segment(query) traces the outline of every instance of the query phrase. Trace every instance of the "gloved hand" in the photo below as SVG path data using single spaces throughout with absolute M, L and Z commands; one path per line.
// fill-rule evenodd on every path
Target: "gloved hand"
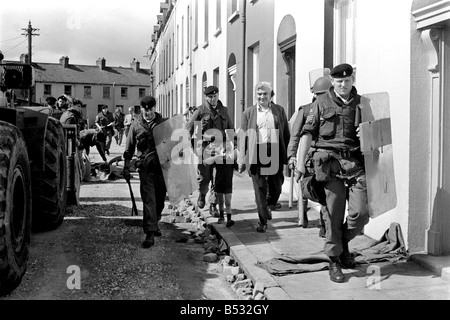
M 246 165 L 244 164 L 239 164 L 238 167 L 238 172 L 241 173 L 245 171 L 246 169 Z
M 126 181 L 126 182 L 130 182 L 131 176 L 130 172 L 128 167 L 124 167 L 123 172 L 123 176 Z
M 292 157 L 289 159 L 288 166 L 290 170 L 294 170 L 295 169 L 297 165 L 297 161 L 296 157 Z

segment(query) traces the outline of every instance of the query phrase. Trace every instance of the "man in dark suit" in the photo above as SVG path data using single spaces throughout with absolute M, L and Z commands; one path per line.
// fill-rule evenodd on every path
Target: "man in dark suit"
M 283 169 L 287 162 L 287 148 L 290 138 L 289 126 L 286 114 L 284 108 L 272 102 L 271 99 L 273 90 L 271 84 L 267 82 L 260 82 L 255 87 L 255 96 L 257 103 L 245 111 L 242 116 L 240 131 L 238 135 L 239 143 L 239 156 L 238 161 L 240 173 L 247 169 L 252 179 L 258 212 L 259 220 L 258 232 L 265 232 L 267 228 L 267 221 L 272 219 L 272 213 L 269 206 L 275 206 L 281 194 L 284 181 Z

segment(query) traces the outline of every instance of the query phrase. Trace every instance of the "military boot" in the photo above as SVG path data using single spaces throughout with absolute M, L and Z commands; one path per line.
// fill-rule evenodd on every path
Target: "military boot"
M 205 196 L 204 194 L 200 194 L 197 201 L 197 205 L 199 209 L 203 209 L 205 205 Z
M 341 265 L 339 259 L 339 257 L 335 256 L 337 257 L 330 257 L 329 272 L 330 280 L 337 283 L 341 283 L 344 282 L 344 275 L 342 272 Z
M 146 239 L 143 241 L 142 246 L 144 248 L 149 248 L 153 246 L 155 242 L 154 239 L 154 233 L 152 232 L 148 232 L 146 236 Z

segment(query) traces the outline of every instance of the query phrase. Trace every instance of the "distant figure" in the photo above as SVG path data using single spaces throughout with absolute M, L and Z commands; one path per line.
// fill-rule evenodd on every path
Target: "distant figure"
M 134 119 L 135 114 L 134 113 L 134 107 L 130 107 L 128 110 L 129 112 L 125 117 L 124 121 L 125 131 L 125 136 L 126 138 L 130 129 L 130 127 Z
M 46 102 L 48 106 L 53 107 L 51 108 L 57 110 L 57 104 L 56 106 L 57 101 L 55 97 L 51 96 L 50 96 L 46 98 Z
M 105 148 L 105 153 L 109 155 L 110 154 L 109 150 L 111 145 L 112 139 L 114 132 L 114 117 L 112 113 L 108 111 L 108 107 L 107 105 L 103 105 L 102 107 L 102 111 L 97 115 L 95 120 L 95 124 L 98 130 L 103 133 L 106 137 Z
M 123 137 L 124 131 L 124 123 L 125 115 L 122 111 L 122 107 L 118 106 L 117 105 L 114 115 L 114 127 L 117 131 L 117 134 L 114 136 L 116 141 L 116 145 L 121 145 Z
M 69 101 L 67 95 L 62 95 L 57 98 L 57 109 L 62 110 L 60 111 L 65 111 L 69 106 Z
M 185 121 L 188 122 L 197 108 L 198 107 L 192 106 L 190 108 L 189 103 L 186 103 L 186 111 L 184 113 Z
M 90 147 L 95 146 L 104 162 L 107 163 L 107 159 L 105 155 L 104 148 L 104 144 L 106 140 L 105 135 L 101 132 L 99 132 L 95 129 L 88 129 L 80 132 L 80 143 L 77 149 L 84 150 L 88 157 L 90 152 Z

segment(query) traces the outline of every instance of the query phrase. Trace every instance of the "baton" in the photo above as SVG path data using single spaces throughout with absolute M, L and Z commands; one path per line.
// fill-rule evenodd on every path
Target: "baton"
M 131 199 L 132 201 L 132 216 L 138 216 L 138 212 L 134 196 L 131 185 L 130 181 L 128 179 L 127 183 L 129 187 Z
M 289 209 L 291 209 L 293 205 L 293 195 L 294 179 L 294 170 L 291 170 L 290 181 L 290 185 L 289 202 Z
M 302 227 L 306 227 L 304 219 L 304 215 L 303 198 L 302 184 L 303 176 L 301 176 L 298 182 L 298 205 L 297 203 L 298 209 L 298 226 Z

